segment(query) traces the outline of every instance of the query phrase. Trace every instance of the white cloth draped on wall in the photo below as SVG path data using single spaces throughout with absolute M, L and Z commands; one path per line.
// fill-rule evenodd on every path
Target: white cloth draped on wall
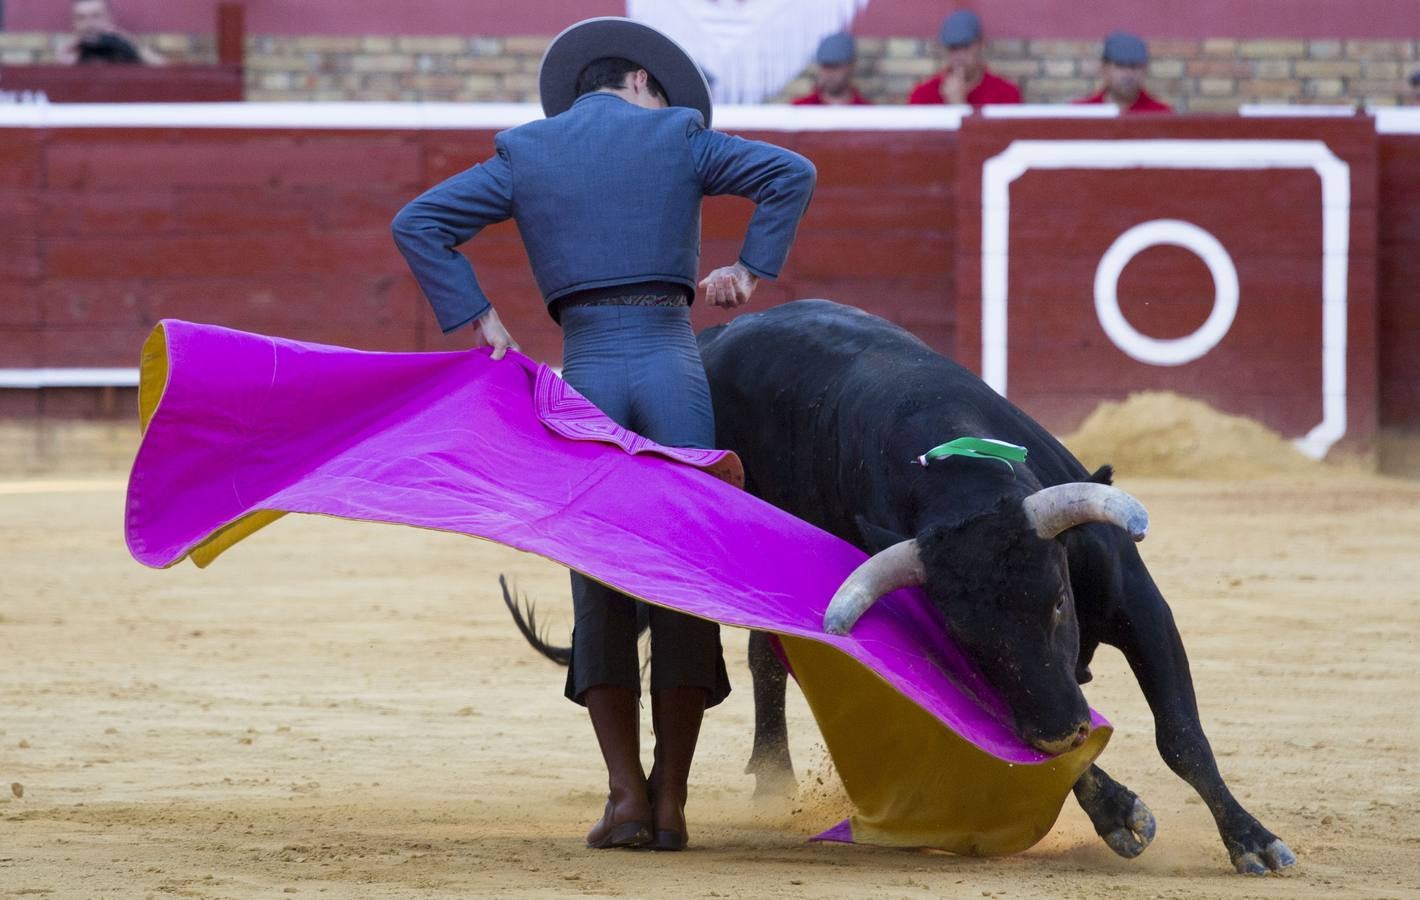
M 811 62 L 819 42 L 830 34 L 847 29 L 855 16 L 870 0 L 627 0 L 627 16 L 662 31 L 687 48 L 711 80 L 712 96 L 716 103 L 758 103 L 775 95 Z

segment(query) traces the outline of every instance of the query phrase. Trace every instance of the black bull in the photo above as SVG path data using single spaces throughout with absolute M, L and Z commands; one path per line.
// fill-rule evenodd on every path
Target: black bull
M 1168 608 L 1125 529 L 1143 530 L 1129 520 L 1132 499 L 1110 487 L 1108 466 L 1092 475 L 1048 432 L 974 376 L 897 326 L 853 308 L 825 301 L 798 301 L 704 331 L 699 340 L 715 407 L 717 445 L 740 454 L 752 493 L 874 555 L 833 599 L 826 624 L 844 631 L 884 592 L 906 583 L 920 584 L 943 614 L 948 632 L 1013 708 L 1019 736 L 1038 747 L 1059 751 L 1082 738 L 1088 711 L 1078 685 L 1090 680 L 1088 665 L 1101 642 L 1122 650 L 1155 716 L 1157 746 L 1166 763 L 1198 792 L 1212 813 L 1236 870 L 1258 874 L 1292 865 L 1293 853 L 1239 804 L 1224 783 L 1201 725 L 1184 648 Z M 748 770 L 756 775 L 757 793 L 791 790 L 794 783 L 784 713 L 786 677 L 764 634 L 749 639 L 757 727 Z M 1140 854 L 1154 837 L 1154 816 L 1135 794 L 1093 765 L 1075 785 L 1075 796 L 1109 846 L 1125 858 Z M 988 437 L 1028 447 L 1028 461 L 1009 467 L 995 460 L 945 459 L 921 466 L 911 461 L 940 443 L 962 436 Z M 522 617 L 505 589 L 505 599 L 529 642 L 556 660 L 557 654 Z M 1100 514 L 1100 503 L 1127 511 Z

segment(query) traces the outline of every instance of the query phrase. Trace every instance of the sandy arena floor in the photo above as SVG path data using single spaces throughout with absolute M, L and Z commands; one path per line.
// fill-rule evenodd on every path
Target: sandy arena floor
M 582 837 L 605 796 L 591 730 L 582 713 L 561 698 L 562 671 L 531 654 L 498 601 L 495 574 L 509 571 L 542 605 L 555 636 L 568 628 L 565 574 L 555 566 L 496 546 L 403 528 L 288 516 L 208 569 L 145 570 L 128 557 L 121 538 L 118 481 L 0 483 L 0 896 L 264 897 L 285 894 L 365 897 L 546 896 L 840 897 L 1420 897 L 1420 753 L 1417 749 L 1420 482 L 1311 471 L 1272 480 L 1214 482 L 1120 479 L 1149 505 L 1155 526 L 1144 553 L 1173 607 L 1188 646 L 1206 728 L 1234 793 L 1297 852 L 1300 864 L 1286 876 L 1252 880 L 1233 875 L 1206 809 L 1157 757 L 1149 714 L 1118 652 L 1102 648 L 1088 696 L 1119 728 L 1101 762 L 1148 801 L 1160 821 L 1157 842 L 1136 862 L 1114 858 L 1070 799 L 1051 836 L 1014 858 L 988 859 L 805 843 L 806 836 L 833 823 L 836 801 L 812 773 L 793 811 L 755 810 L 746 774 L 752 706 L 742 632 L 726 633 L 736 693 L 708 718 L 692 792 L 692 851 L 680 855 L 584 850 Z M 811 717 L 791 688 L 790 722 L 800 772 L 823 762 Z

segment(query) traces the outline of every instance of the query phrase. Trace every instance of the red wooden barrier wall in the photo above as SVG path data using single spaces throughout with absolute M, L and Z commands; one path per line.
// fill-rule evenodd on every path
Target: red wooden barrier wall
M 244 94 L 244 71 L 241 63 L 220 65 L 122 66 L 13 65 L 0 67 L 0 85 L 7 91 L 18 93 L 25 91 L 42 92 L 50 102 L 81 103 L 224 102 L 243 100 Z
M 158 319 L 171 316 L 368 349 L 399 350 L 463 346 L 468 332 L 442 337 L 389 235 L 389 222 L 401 205 L 423 189 L 489 155 L 492 131 L 426 132 L 0 128 L 0 368 L 135 365 L 141 341 Z M 792 298 L 824 296 L 873 308 L 903 323 L 945 352 L 952 350 L 954 310 L 951 277 L 955 198 L 952 178 L 955 135 L 949 132 L 896 132 L 888 142 L 875 133 L 814 133 L 767 136 L 816 160 L 820 185 L 781 281 L 763 284 L 755 296 L 756 309 Z M 560 358 L 560 334 L 544 310 L 514 226 L 507 223 L 485 230 L 466 247 L 485 287 L 523 349 L 544 360 Z M 701 273 L 734 261 L 752 206 L 739 198 L 713 198 L 705 204 Z M 34 392 L 0 392 L 0 415 L 30 413 Z M 727 320 L 728 314 L 705 306 L 695 310 L 697 327 Z
M 370 349 L 431 349 L 461 345 L 465 338 L 440 336 L 388 233 L 388 222 L 402 203 L 430 184 L 486 156 L 492 132 L 208 129 L 0 129 L 0 368 L 135 365 L 140 343 L 157 318 L 173 316 Z M 979 358 L 980 162 L 1007 134 L 1130 136 L 1141 130 L 1321 138 L 1352 164 L 1349 385 L 1351 432 L 1365 441 L 1379 414 L 1380 425 L 1420 428 L 1420 136 L 1382 135 L 1377 158 L 1367 120 L 1259 123 L 1233 119 L 1173 119 L 1138 122 L 967 123 L 961 202 L 958 198 L 958 132 L 813 132 L 760 135 L 803 152 L 819 165 L 819 188 L 781 282 L 763 285 L 754 306 L 822 295 L 883 313 L 969 363 Z M 1220 344 L 1215 359 L 1235 360 L 1248 377 L 1234 391 L 1260 396 L 1278 384 L 1316 386 L 1319 372 L 1309 352 L 1304 368 L 1288 368 L 1278 343 L 1315 339 L 1316 320 L 1266 312 L 1290 308 L 1282 297 L 1315 289 L 1317 254 L 1316 176 L 1291 172 L 1260 181 L 1223 172 L 1158 191 L 1108 177 L 1022 175 L 1012 233 L 1038 252 L 1037 265 L 1018 270 L 1024 249 L 1011 262 L 1012 316 L 1034 302 L 1057 327 L 1095 321 L 1087 303 L 1066 317 L 1052 309 L 1051 279 L 1090 276 L 1105 237 L 1155 213 L 1139 208 L 1140 198 L 1163 196 L 1166 214 L 1189 218 L 1186 202 L 1212 195 L 1208 224 L 1235 254 L 1245 294 L 1230 338 L 1257 338 L 1257 352 Z M 1063 362 L 1013 372 L 1011 394 L 1058 427 L 1070 425 L 1094 400 L 1123 394 L 1123 370 L 1134 387 L 1180 387 L 1231 408 L 1224 395 L 1186 366 L 1151 372 L 1127 360 L 1081 366 L 1078 353 Z M 1143 332 L 1169 338 L 1196 327 L 1208 313 L 1209 274 L 1193 253 L 1157 246 L 1140 254 L 1119 278 L 1121 311 Z M 514 227 L 489 228 L 468 250 L 515 335 L 533 355 L 555 361 L 560 340 L 537 295 Z M 716 198 L 706 203 L 702 270 L 733 260 L 751 207 L 740 199 Z M 0 391 L 0 416 L 89 412 L 95 407 L 90 391 Z M 1171 318 L 1144 304 L 1150 280 L 1173 281 L 1180 299 Z M 1316 412 L 1307 399 L 1287 402 L 1262 418 L 1288 431 Z M 1044 337 L 1050 349 L 1109 344 L 1096 333 L 1054 331 Z M 1078 216 L 1087 195 L 1103 201 L 1103 210 L 1065 230 L 1058 216 Z M 704 307 L 694 314 L 700 328 L 728 315 Z
M 1420 135 L 1383 135 L 1380 140 L 1379 157 L 1378 258 L 1379 334 L 1378 361 L 1380 373 L 1379 412 L 1381 425 L 1420 431 Z

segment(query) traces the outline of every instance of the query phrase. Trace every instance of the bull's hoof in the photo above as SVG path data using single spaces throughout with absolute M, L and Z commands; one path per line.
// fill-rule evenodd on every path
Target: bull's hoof
M 753 797 L 756 802 L 786 801 L 796 796 L 798 787 L 792 762 L 787 750 L 787 739 L 782 749 L 755 749 L 743 772 L 755 776 L 755 788 Z
M 1280 839 L 1273 839 L 1259 850 L 1248 850 L 1233 856 L 1232 860 L 1238 873 L 1246 875 L 1263 875 L 1293 866 L 1296 862 L 1296 857 Z
M 1151 811 L 1143 802 L 1136 797 L 1123 826 L 1102 835 L 1105 842 L 1115 853 L 1124 858 L 1131 859 L 1137 857 L 1151 844 L 1156 832 L 1156 821 Z
M 1132 792 L 1114 780 L 1096 766 L 1092 766 L 1080 778 L 1074 787 L 1076 798 L 1091 820 L 1097 833 L 1115 853 L 1126 859 L 1136 858 L 1151 844 L 1156 832 L 1156 820 L 1147 805 Z
M 786 801 L 796 796 L 798 791 L 798 783 L 792 772 L 773 771 L 773 772 L 755 772 L 755 789 L 752 798 L 757 802 L 781 802 Z

